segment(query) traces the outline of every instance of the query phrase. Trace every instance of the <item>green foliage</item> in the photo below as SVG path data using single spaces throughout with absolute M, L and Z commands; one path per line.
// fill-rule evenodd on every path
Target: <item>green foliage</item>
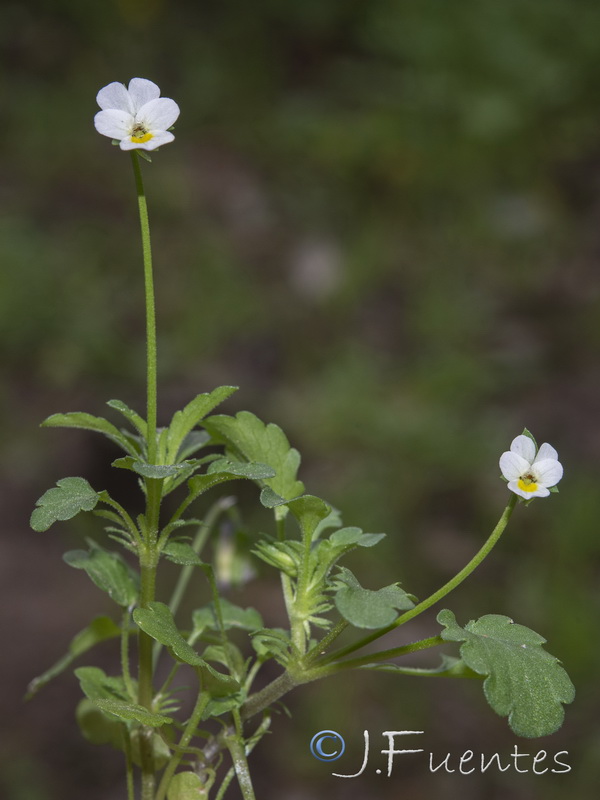
M 448 641 L 464 642 L 460 649 L 461 657 L 466 665 L 478 674 L 487 676 L 484 682 L 484 692 L 489 705 L 501 716 L 507 716 L 511 728 L 518 736 L 537 737 L 551 734 L 561 726 L 564 716 L 563 704 L 572 702 L 575 695 L 573 684 L 557 659 L 541 648 L 546 641 L 542 636 L 502 615 L 487 615 L 466 625 L 464 629 L 457 624 L 453 613 L 446 609 L 438 614 L 437 621 L 445 627 L 441 637 Z
M 33 679 L 28 686 L 27 690 L 26 699 L 30 699 L 44 686 L 51 680 L 60 674 L 78 658 L 97 644 L 103 641 L 120 636 L 121 630 L 109 617 L 101 616 L 95 618 L 73 638 L 65 655 L 41 675 Z
M 209 413 L 217 406 L 237 391 L 237 387 L 231 386 L 222 386 L 209 393 L 200 394 L 196 398 L 186 405 L 184 409 L 175 413 L 168 428 L 166 451 L 166 463 L 173 463 L 178 460 L 178 455 L 186 437 L 199 423 Z
M 187 566 L 203 566 L 204 562 L 199 557 L 189 543 L 175 540 L 170 540 L 165 546 L 162 551 L 162 555 L 172 562 L 176 564 Z
M 100 698 L 94 701 L 100 710 L 107 714 L 111 714 L 126 722 L 136 722 L 143 725 L 156 728 L 173 722 L 173 718 L 148 711 L 145 707 L 138 704 L 109 698 L 105 699 Z
M 64 521 L 72 518 L 82 511 L 90 511 L 94 509 L 100 498 L 87 481 L 80 477 L 70 477 L 57 481 L 57 487 L 47 490 L 37 502 L 37 508 L 33 511 L 30 521 L 31 527 L 36 531 L 42 532 L 48 530 L 55 521 Z
M 170 782 L 167 792 L 167 800 L 204 800 L 208 798 L 208 788 L 200 776 L 193 772 L 182 772 L 175 775 Z
M 136 608 L 133 613 L 133 619 L 142 630 L 154 639 L 167 647 L 173 658 L 193 666 L 204 666 L 205 662 L 183 637 L 176 626 L 172 613 L 168 606 L 160 602 L 153 602 L 146 608 Z
M 124 608 L 132 607 L 137 601 L 139 593 L 139 576 L 118 553 L 105 550 L 99 544 L 89 541 L 90 547 L 89 551 L 78 550 L 70 551 L 64 554 L 63 558 L 66 563 L 75 568 L 84 570 L 96 586 L 107 593 L 117 604 Z
M 124 433 L 118 430 L 112 423 L 101 417 L 97 417 L 84 412 L 72 412 L 63 414 L 55 414 L 46 419 L 41 426 L 50 427 L 63 427 L 76 428 L 99 432 L 103 434 L 112 441 L 118 445 L 130 455 L 135 456 L 139 455 L 139 449 L 131 439 Z M 120 402 L 118 401 L 111 401 L 112 404 Z
M 193 633 L 194 637 L 200 635 L 206 630 L 221 630 L 239 629 L 251 632 L 263 628 L 263 622 L 260 614 L 255 608 L 243 608 L 234 604 L 225 598 L 220 598 L 219 603 L 219 616 L 213 602 L 203 608 L 195 610 L 192 615 L 194 629 Z
M 360 584 L 351 571 L 345 568 L 340 568 L 340 573 L 336 576 L 337 591 L 335 595 L 335 604 L 341 615 L 352 625 L 359 628 L 375 629 L 384 627 L 394 622 L 398 615 L 397 610 L 407 610 L 414 607 L 413 601 L 396 583 L 376 591 L 364 589 Z
M 141 766 L 140 745 L 140 739 L 141 731 L 136 720 L 126 720 L 118 716 L 102 711 L 96 703 L 84 697 L 78 705 L 76 711 L 76 719 L 82 734 L 91 743 L 99 745 L 106 744 L 125 752 L 127 737 L 130 743 L 132 760 L 137 766 Z M 155 768 L 158 770 L 164 767 L 170 756 L 169 746 L 159 733 L 153 733 L 152 738 L 152 746 Z M 161 734 L 165 735 L 165 726 L 161 726 Z
M 238 457 L 251 461 L 267 464 L 275 470 L 275 476 L 269 479 L 265 479 L 264 483 L 284 500 L 290 500 L 302 495 L 305 486 L 296 478 L 300 462 L 300 456 L 297 450 L 291 448 L 287 439 L 281 428 L 271 422 L 267 425 L 251 412 L 241 411 L 234 417 L 223 415 L 210 417 L 204 421 L 204 426 L 212 435 L 215 440 L 225 443 L 228 449 Z
M 142 439 L 145 439 L 147 434 L 147 425 L 144 419 L 136 412 L 130 408 L 123 402 L 115 399 L 114 399 L 107 402 L 108 406 L 118 411 L 132 424 L 139 434 Z

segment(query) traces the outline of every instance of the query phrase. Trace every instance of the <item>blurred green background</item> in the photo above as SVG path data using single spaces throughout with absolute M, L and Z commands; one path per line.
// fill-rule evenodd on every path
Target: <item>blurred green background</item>
M 41 535 L 27 529 L 33 501 L 61 476 L 82 474 L 98 488 L 136 492 L 107 466 L 116 453 L 94 434 L 38 430 L 38 422 L 56 411 L 104 412 L 104 401 L 116 397 L 141 410 L 144 404 L 144 326 L 138 225 L 129 159 L 92 129 L 99 87 L 135 76 L 151 78 L 182 107 L 174 142 L 145 166 L 156 265 L 162 422 L 195 394 L 228 382 L 242 387 L 223 410 L 249 409 L 281 425 L 304 456 L 301 476 L 309 489 L 342 509 L 345 522 L 390 536 L 353 565 L 371 589 L 397 580 L 423 598 L 462 567 L 489 533 L 507 500 L 496 459 L 525 425 L 557 448 L 566 473 L 558 495 L 520 509 L 490 560 L 447 601 L 461 623 L 487 613 L 504 613 L 542 633 L 573 678 L 578 694 L 558 735 L 538 741 L 517 740 L 485 703 L 479 685 L 361 673 L 301 688 L 288 698 L 293 717 L 279 716 L 255 754 L 259 799 L 358 798 L 531 798 L 596 797 L 600 782 L 598 658 L 600 471 L 600 278 L 600 5 L 594 0 L 302 0 L 207 0 L 203 2 L 139 0 L 4 2 L 1 6 L 0 305 L 2 475 L 4 530 L 0 543 L 4 625 L 2 775 L 6 796 L 16 800 L 121 800 L 121 758 L 80 741 L 72 716 L 79 688 L 65 676 L 24 707 L 20 700 L 28 680 L 63 653 L 72 635 L 109 604 L 82 575 L 63 564 L 59 555 L 98 528 L 88 520 Z M 425 761 L 405 759 L 390 779 L 367 772 L 356 780 L 339 780 L 307 751 L 311 735 L 327 727 L 344 733 L 352 753 L 332 771 L 356 772 L 365 727 L 380 750 L 383 730 L 425 730 L 418 745 L 440 756 L 453 752 L 569 751 L 570 774 L 429 774 Z M 261 567 L 261 577 L 231 598 L 253 601 L 275 625 L 281 612 L 275 576 Z M 437 632 L 434 611 L 385 641 L 388 646 Z M 245 507 L 240 507 L 250 531 L 264 522 Z M 113 664 L 110 647 L 99 655 Z

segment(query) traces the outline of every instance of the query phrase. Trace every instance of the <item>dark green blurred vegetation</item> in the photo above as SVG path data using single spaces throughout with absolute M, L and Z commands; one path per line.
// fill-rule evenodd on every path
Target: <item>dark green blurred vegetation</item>
M 382 797 L 542 798 L 593 797 L 600 781 L 598 659 L 600 471 L 600 227 L 600 5 L 594 0 L 348 0 L 168 2 L 164 0 L 52 0 L 23 3 L 6 0 L 0 9 L 3 99 L 0 109 L 0 349 L 5 532 L 1 540 L 6 608 L 13 643 L 3 671 L 12 719 L 2 743 L 10 758 L 4 779 L 14 800 L 37 800 L 120 797 L 118 762 L 80 744 L 70 714 L 77 691 L 67 680 L 22 710 L 18 700 L 28 679 L 62 653 L 70 637 L 103 602 L 60 562 L 60 552 L 78 536 L 76 528 L 42 536 L 28 530 L 29 511 L 40 493 L 66 474 L 85 474 L 98 489 L 116 479 L 107 467 L 113 454 L 91 435 L 38 430 L 37 423 L 55 411 L 84 410 L 99 414 L 112 396 L 141 409 L 144 403 L 144 327 L 138 227 L 129 159 L 93 130 L 96 91 L 111 81 L 147 76 L 182 106 L 174 143 L 144 165 L 153 230 L 158 302 L 162 421 L 193 395 L 227 382 L 242 387 L 225 410 L 249 409 L 281 425 L 304 456 L 302 477 L 308 488 L 342 509 L 345 521 L 390 537 L 359 564 L 364 584 L 374 588 L 397 579 L 422 598 L 454 574 L 483 541 L 503 508 L 507 492 L 498 477 L 497 457 L 525 425 L 557 448 L 566 471 L 558 496 L 519 510 L 493 558 L 447 601 L 462 622 L 485 613 L 504 613 L 548 636 L 550 652 L 562 658 L 579 692 L 562 731 L 550 740 L 520 744 L 526 752 L 569 750 L 573 769 L 569 775 L 430 776 L 421 766 L 385 781 L 339 781 L 307 754 L 312 733 L 333 727 L 360 744 L 363 728 L 426 730 L 426 749 L 511 753 L 515 739 L 485 705 L 478 686 L 357 674 L 300 690 L 289 698 L 294 720 L 276 719 L 276 734 L 257 750 L 259 798 Z M 435 633 L 432 614 L 394 641 Z M 246 596 L 276 605 L 277 585 L 259 591 L 251 582 Z

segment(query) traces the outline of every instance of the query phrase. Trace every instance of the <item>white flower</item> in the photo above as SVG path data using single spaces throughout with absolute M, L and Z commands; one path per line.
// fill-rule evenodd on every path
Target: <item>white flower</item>
M 536 444 L 529 436 L 519 435 L 512 441 L 510 449 L 502 454 L 499 461 L 501 472 L 508 482 L 508 488 L 519 496 L 528 499 L 535 497 L 545 497 L 550 494 L 549 487 L 555 486 L 563 476 L 563 468 L 558 459 L 557 451 L 547 443 L 542 444 L 536 454 Z
M 141 78 L 132 78 L 127 89 L 123 83 L 113 82 L 102 88 L 97 95 L 97 102 L 102 110 L 95 115 L 94 122 L 96 130 L 101 134 L 119 141 L 121 150 L 131 150 L 136 149 L 153 150 L 174 140 L 174 135 L 167 130 L 176 122 L 180 112 L 178 105 L 171 98 L 160 98 L 160 88 L 151 81 Z

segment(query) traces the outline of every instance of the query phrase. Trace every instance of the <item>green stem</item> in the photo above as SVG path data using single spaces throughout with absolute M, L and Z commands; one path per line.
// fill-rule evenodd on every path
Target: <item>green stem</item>
M 123 724 L 123 743 L 126 760 L 126 776 L 127 796 L 127 800 L 134 800 L 135 795 L 134 788 L 133 765 L 132 760 L 131 743 L 129 733 Z
M 164 800 L 171 780 L 201 720 L 202 715 L 210 699 L 210 695 L 208 692 L 200 691 L 194 708 L 175 751 L 170 760 L 161 779 L 156 796 L 156 800 Z
M 270 724 L 270 718 L 267 714 L 258 728 L 246 743 L 245 751 L 248 756 L 265 733 L 268 731 Z M 222 800 L 229 785 L 235 773 L 233 766 L 227 773 L 224 778 L 216 796 L 214 800 Z
M 241 719 L 245 721 L 274 703 L 279 699 L 298 685 L 300 681 L 297 681 L 286 671 L 261 690 L 250 697 L 241 707 Z
M 123 609 L 121 628 L 121 665 L 124 682 L 128 693 L 133 702 L 137 698 L 130 672 L 129 659 L 129 633 L 130 613 L 129 609 Z
M 147 354 L 147 430 L 148 462 L 152 464 L 156 462 L 157 443 L 156 438 L 157 416 L 157 359 L 156 318 L 150 232 L 147 205 L 138 153 L 134 150 L 131 152 L 138 202 L 142 242 L 145 288 L 146 324 Z
M 440 636 L 435 636 L 415 642 L 402 646 L 370 654 L 357 658 L 335 663 L 321 669 L 317 669 L 318 677 L 325 677 L 343 669 L 355 669 L 370 664 L 402 656 L 423 650 L 442 645 L 446 643 Z
M 138 656 L 139 660 L 138 679 L 138 703 L 148 709 L 152 711 L 153 699 L 153 666 L 152 659 L 153 639 L 140 629 L 138 636 Z M 153 747 L 153 740 L 154 732 L 151 727 L 142 728 L 142 734 L 140 740 L 140 760 L 142 772 L 142 800 L 154 800 L 155 777 Z M 144 552 L 141 564 L 141 579 L 140 608 L 147 608 L 154 598 L 156 573 L 156 558 L 153 553 Z
M 231 497 L 223 497 L 216 501 L 207 513 L 203 521 L 199 527 L 192 543 L 192 547 L 197 554 L 200 555 L 213 528 L 220 515 L 230 507 L 232 502 Z M 170 600 L 168 605 L 174 617 L 178 610 L 183 597 L 196 567 L 192 565 L 187 565 L 181 570 Z M 153 658 L 155 665 L 163 645 L 158 642 L 155 642 Z
M 236 775 L 243 799 L 244 800 L 255 800 L 255 796 L 246 755 L 246 746 L 243 738 L 241 721 L 239 711 L 234 710 L 233 714 L 236 724 L 236 734 L 225 738 L 225 743 L 231 755 Z
M 344 656 L 354 652 L 422 613 L 438 602 L 457 587 L 474 571 L 490 552 L 499 539 L 506 527 L 518 499 L 517 495 L 511 494 L 509 501 L 500 519 L 487 540 L 477 553 L 461 571 L 434 593 L 396 619 L 393 623 L 346 647 L 332 653 L 318 663 L 323 665 L 332 661 L 337 661 Z

